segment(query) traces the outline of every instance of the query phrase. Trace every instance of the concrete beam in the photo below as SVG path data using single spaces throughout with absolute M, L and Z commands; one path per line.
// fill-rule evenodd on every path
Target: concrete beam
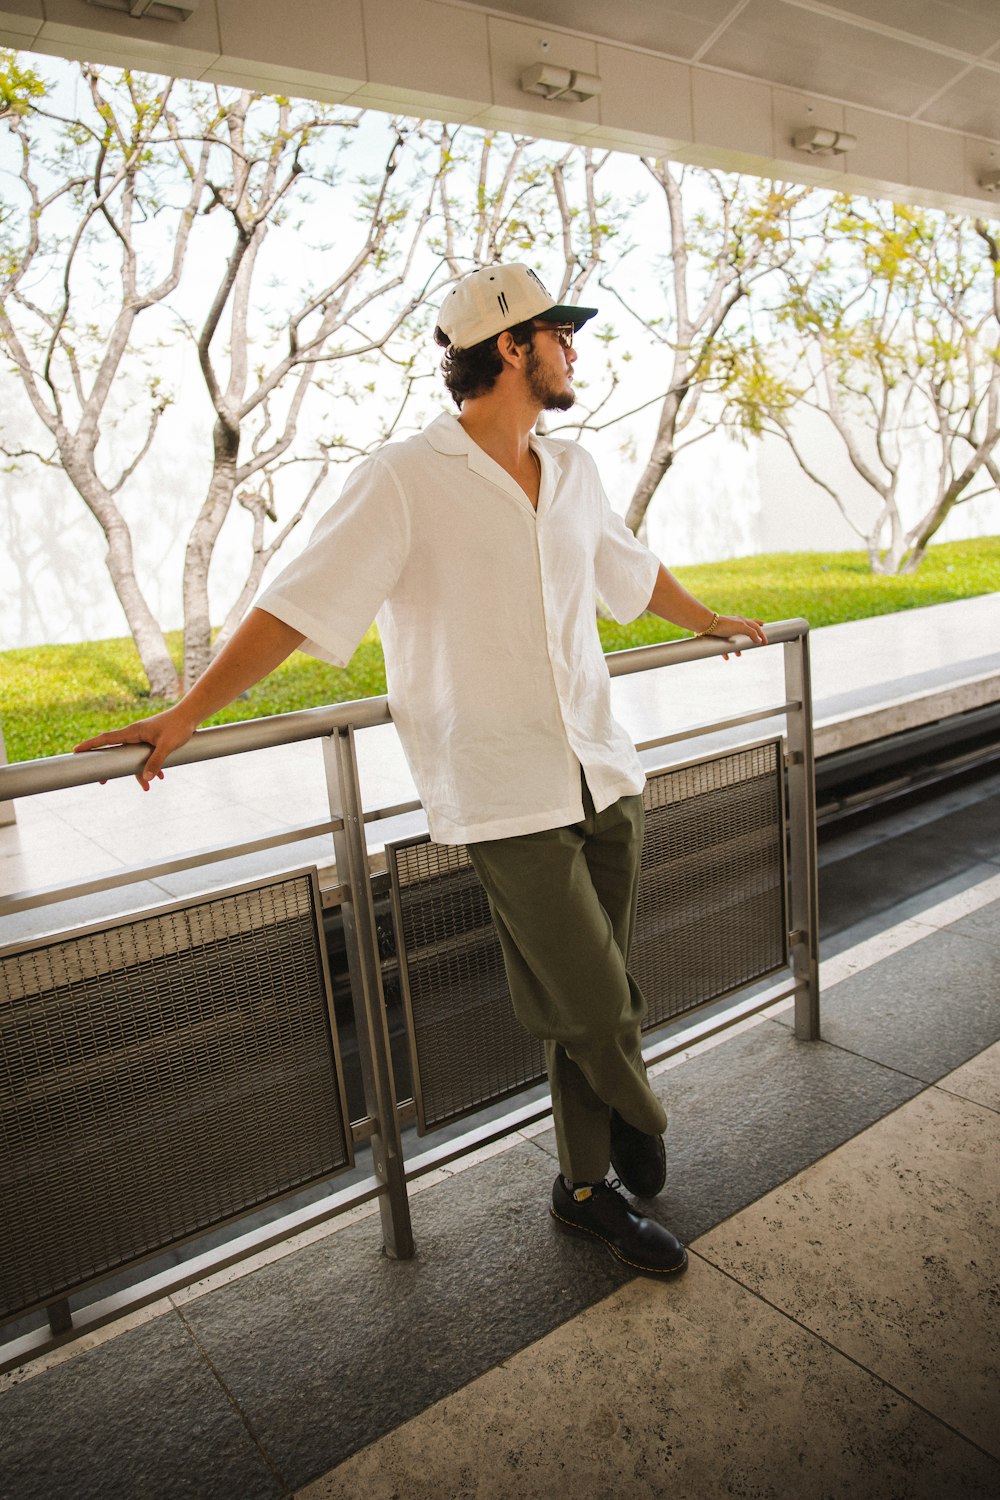
M 272 0 L 203 0 L 188 21 L 141 20 L 79 0 L 0 0 L 0 44 L 65 57 L 144 68 L 161 73 L 505 130 L 782 178 L 968 213 L 997 212 L 1000 200 L 980 185 L 984 175 L 1000 172 L 1000 143 L 707 67 L 486 11 L 457 0 L 283 0 L 279 10 Z M 601 77 L 601 94 L 581 104 L 552 101 L 520 92 L 519 73 L 542 57 Z M 843 157 L 816 157 L 794 148 L 793 136 L 815 124 L 856 136 L 856 147 Z

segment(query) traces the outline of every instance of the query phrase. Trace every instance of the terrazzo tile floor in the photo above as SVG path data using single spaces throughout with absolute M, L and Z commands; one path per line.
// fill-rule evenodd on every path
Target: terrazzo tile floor
M 417 1186 L 412 1202 L 418 1257 L 398 1264 L 377 1255 L 377 1218 L 369 1211 L 291 1251 L 174 1296 L 125 1326 L 0 1380 L 0 1495 L 5 1500 L 157 1500 L 294 1496 L 299 1500 L 518 1500 L 744 1496 L 794 1500 L 995 1499 L 1000 1488 L 1000 905 L 995 864 L 981 883 L 833 959 L 827 971 L 824 1041 L 797 1043 L 781 1011 L 654 1070 L 655 1085 L 671 1109 L 667 1192 L 647 1208 L 689 1239 L 690 1271 L 670 1286 L 631 1277 L 603 1250 L 553 1234 L 543 1208 L 555 1168 L 551 1130 L 542 1123 Z M 877 991 L 891 1042 L 870 1022 Z M 949 1069 L 932 1059 L 947 1030 Z
M 886 1497 L 995 1497 L 1000 1491 L 1000 1246 L 996 1231 L 1000 1165 L 1000 1046 L 994 1047 L 691 1244 L 690 1272 L 669 1290 L 639 1278 L 300 1491 L 300 1500 L 432 1500 L 454 1497 L 665 1496 Z

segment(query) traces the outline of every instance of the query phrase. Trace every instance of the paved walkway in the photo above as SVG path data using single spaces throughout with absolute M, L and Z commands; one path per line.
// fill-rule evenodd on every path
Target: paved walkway
M 796 1043 L 782 1008 L 658 1066 L 653 1078 L 670 1112 L 668 1189 L 651 1207 L 692 1246 L 688 1275 L 667 1286 L 635 1278 L 598 1247 L 556 1235 L 544 1209 L 557 1161 L 547 1122 L 413 1184 L 416 1259 L 398 1264 L 379 1255 L 378 1217 L 369 1205 L 0 1378 L 0 1497 L 4 1500 L 254 1500 L 258 1497 L 479 1500 L 739 1495 L 794 1500 L 995 1497 L 1000 1491 L 1000 776 L 966 806 L 958 795 L 930 812 L 897 814 L 895 853 L 908 899 L 890 910 L 859 879 L 867 833 L 846 841 L 827 877 L 858 895 L 851 926 L 823 951 L 823 1041 Z M 51 882 L 257 829 L 316 816 L 319 755 L 309 746 L 221 766 L 185 768 L 147 799 L 125 782 L 22 803 L 17 828 L 2 830 L 3 889 Z M 865 734 L 875 715 L 954 712 L 1000 673 L 994 597 L 815 633 L 813 647 L 819 733 Z M 616 683 L 620 709 L 638 739 L 684 717 L 695 722 L 780 687 L 780 652 Z M 390 743 L 367 764 L 369 783 L 398 798 Z M 207 879 L 196 872 L 147 884 L 150 901 Z M 77 903 L 80 919 L 136 897 L 135 888 Z
M 552 1130 L 544 1123 L 414 1186 L 415 1260 L 396 1264 L 378 1255 L 378 1221 L 370 1209 L 194 1287 L 0 1380 L 0 1493 L 8 1500 L 244 1500 L 294 1496 L 301 1500 L 523 1500 L 749 1496 L 789 1500 L 996 1499 L 1000 1482 L 1000 853 L 959 893 L 913 907 L 824 964 L 824 1040 L 798 1044 L 782 1010 L 655 1069 L 655 1085 L 670 1108 L 668 1189 L 651 1208 L 690 1242 L 690 1271 L 668 1286 L 632 1277 L 600 1248 L 555 1234 L 544 1207 L 556 1166 Z M 997 837 L 1000 790 L 979 812 Z

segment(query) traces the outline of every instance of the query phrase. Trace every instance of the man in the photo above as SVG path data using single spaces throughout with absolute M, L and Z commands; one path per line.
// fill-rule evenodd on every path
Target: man
M 444 298 L 435 337 L 444 348 L 443 373 L 460 415 L 442 415 L 419 436 L 386 447 L 358 468 L 302 553 L 267 589 L 228 645 L 179 704 L 161 714 L 84 742 L 76 749 L 140 742 L 154 747 L 138 778 L 146 791 L 169 755 L 209 716 L 278 665 L 296 646 L 343 666 L 376 615 L 385 652 L 389 703 L 436 841 L 465 844 L 490 899 L 517 1016 L 546 1046 L 560 1167 L 550 1209 L 559 1227 L 597 1238 L 623 1262 L 648 1274 L 667 1277 L 685 1269 L 687 1252 L 669 1231 L 638 1213 L 607 1180 L 611 1164 L 630 1193 L 652 1197 L 665 1185 L 664 1109 L 648 1083 L 639 1045 L 644 999 L 626 967 L 636 908 L 644 778 L 634 746 L 610 713 L 610 685 L 596 626 L 597 597 L 624 623 L 648 609 L 696 633 L 765 641 L 760 621 L 720 616 L 686 592 L 611 510 L 590 457 L 577 444 L 539 437 L 533 430 L 540 412 L 573 405 L 574 334 L 597 310 L 556 304 L 530 268 L 512 265 L 487 267 L 464 278 Z

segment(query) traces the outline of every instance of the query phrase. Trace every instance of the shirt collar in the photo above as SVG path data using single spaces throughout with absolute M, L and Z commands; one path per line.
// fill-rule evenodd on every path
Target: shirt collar
M 445 412 L 435 419 L 424 431 L 424 436 L 435 450 L 448 456 L 464 456 L 472 470 L 490 478 L 494 477 L 498 466 L 466 433 L 455 415 Z M 557 475 L 560 470 L 559 444 L 533 433 L 530 441 L 552 462 Z

